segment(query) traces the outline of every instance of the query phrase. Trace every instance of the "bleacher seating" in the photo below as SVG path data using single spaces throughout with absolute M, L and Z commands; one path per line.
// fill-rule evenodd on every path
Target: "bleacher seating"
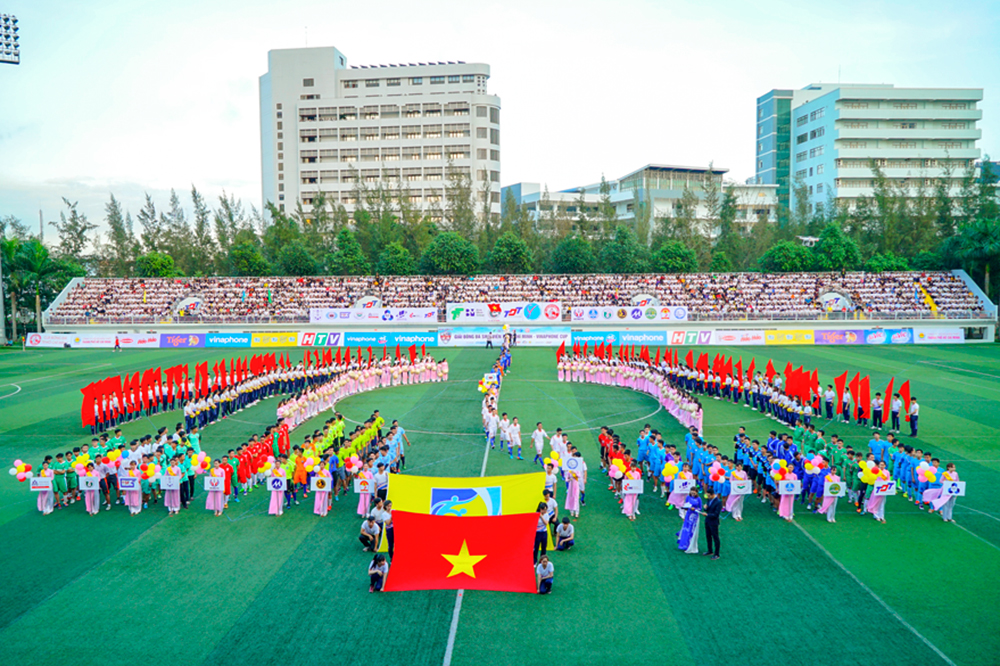
M 687 307 L 693 319 L 806 319 L 827 316 L 819 297 L 832 290 L 849 296 L 854 305 L 851 317 L 894 318 L 908 315 L 966 317 L 984 311 L 984 305 L 957 276 L 943 272 L 917 272 L 873 273 L 852 272 L 783 274 L 725 273 L 618 275 L 613 274 L 557 275 L 400 276 L 213 278 L 143 279 L 83 279 L 49 314 L 49 322 L 60 324 L 82 323 L 188 321 L 192 323 L 231 322 L 307 322 L 310 308 L 350 307 L 364 297 L 377 297 L 385 307 L 442 307 L 448 302 L 525 301 L 562 301 L 564 306 L 629 305 L 635 295 L 647 294 L 658 298 L 661 304 Z M 918 283 L 929 293 L 939 311 L 933 314 Z

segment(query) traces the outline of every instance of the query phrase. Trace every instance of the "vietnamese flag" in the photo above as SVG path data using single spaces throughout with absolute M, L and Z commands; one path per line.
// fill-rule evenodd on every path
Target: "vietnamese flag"
M 842 375 L 835 377 L 834 381 L 837 398 L 837 402 L 835 406 L 835 411 L 839 412 L 842 410 L 843 398 L 844 393 L 847 381 L 848 373 L 846 370 Z
M 870 407 L 871 402 L 870 397 L 870 380 L 868 375 L 861 379 L 860 386 L 860 405 L 863 409 L 865 418 L 871 418 Z
M 775 374 L 777 374 L 771 359 L 769 359 L 767 365 L 765 369 L 765 377 L 769 385 L 770 384 Z
M 693 369 L 695 365 L 694 361 L 693 350 L 689 350 L 685 358 L 685 362 L 688 368 Z
M 735 372 L 734 379 L 736 383 L 736 388 L 741 388 L 744 378 L 742 357 L 740 356 L 738 361 L 735 366 Z M 731 356 L 730 359 L 731 362 Z
M 755 357 L 752 358 L 747 371 L 747 380 L 751 381 L 754 379 L 755 361 Z
M 855 377 L 850 382 L 848 385 L 848 389 L 853 400 L 854 404 L 853 409 L 854 419 L 858 419 L 858 405 L 860 401 L 860 373 L 856 373 Z
M 910 391 L 910 381 L 908 380 L 902 384 L 899 391 L 902 402 L 902 409 L 905 422 L 910 422 L 910 417 L 909 413 L 910 407 L 910 400 L 911 396 Z
M 536 584 L 532 553 L 538 517 L 536 513 L 489 516 L 461 517 L 412 513 L 397 510 L 393 512 L 394 542 L 394 555 L 385 586 L 386 591 L 402 591 L 436 589 L 468 589 L 536 593 Z
M 564 339 L 561 344 L 557 350 L 557 363 L 565 353 L 566 347 Z M 398 345 L 397 347 L 397 358 L 398 356 Z

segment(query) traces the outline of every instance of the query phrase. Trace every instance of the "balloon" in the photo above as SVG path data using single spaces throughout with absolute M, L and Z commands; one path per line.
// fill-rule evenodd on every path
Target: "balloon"
M 102 456 L 101 462 L 106 465 L 110 463 L 111 461 L 109 457 L 105 456 L 103 458 Z
M 12 475 L 17 475 L 18 473 L 16 467 L 12 467 L 9 471 L 9 474 Z
M 25 474 L 26 473 L 18 473 L 16 479 L 17 477 L 18 481 L 22 482 L 27 478 Z
M 554 460 L 560 460 L 560 455 L 558 451 L 553 451 L 551 454 L 551 458 Z
M 22 462 L 20 459 L 16 459 L 13 464 L 14 464 L 15 467 L 19 466 L 23 463 Z

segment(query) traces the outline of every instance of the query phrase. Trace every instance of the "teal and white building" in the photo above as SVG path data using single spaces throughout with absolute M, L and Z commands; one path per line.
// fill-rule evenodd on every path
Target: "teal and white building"
M 965 173 L 980 158 L 978 121 L 982 119 L 983 89 L 963 88 L 902 88 L 881 84 L 812 84 L 800 90 L 772 90 L 757 100 L 757 182 L 776 185 L 782 204 L 795 208 L 797 191 L 807 198 L 809 211 L 829 201 L 849 206 L 860 197 L 874 194 L 873 162 L 891 182 L 914 193 L 920 187 L 933 188 L 941 178 L 946 180 L 949 191 L 956 192 Z

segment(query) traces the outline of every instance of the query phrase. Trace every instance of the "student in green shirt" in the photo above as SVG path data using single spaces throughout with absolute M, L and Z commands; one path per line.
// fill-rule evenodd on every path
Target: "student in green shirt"
M 115 429 L 114 433 L 115 437 L 108 440 L 108 446 L 117 446 L 121 444 L 126 444 L 126 439 L 123 435 L 121 429 Z
M 55 494 L 55 502 L 57 506 L 68 506 L 70 502 L 67 497 L 68 487 L 66 474 L 66 470 L 70 469 L 70 463 L 64 457 L 64 453 L 57 453 L 55 462 L 51 464 L 51 468 L 54 474 L 53 481 L 53 490 Z
M 67 451 L 65 457 L 67 464 L 66 479 L 70 501 L 70 503 L 75 503 L 78 493 L 78 476 L 72 465 L 72 461 L 75 460 L 76 456 L 73 451 Z
M 189 446 L 193 449 L 196 454 L 201 453 L 200 440 L 201 434 L 197 425 L 192 427 L 187 439 Z

